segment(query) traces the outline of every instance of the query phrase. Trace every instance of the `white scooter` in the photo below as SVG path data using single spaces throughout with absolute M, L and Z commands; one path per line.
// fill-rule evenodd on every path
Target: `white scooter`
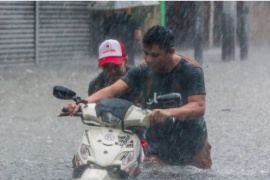
M 53 95 L 59 99 L 74 100 L 77 104 L 81 103 L 84 104 L 81 109 L 81 110 L 76 113 L 75 116 L 81 117 L 82 122 L 90 126 L 84 133 L 79 148 L 72 161 L 74 169 L 73 174 L 73 178 L 82 179 L 100 180 L 111 179 L 125 179 L 131 177 L 136 177 L 140 172 L 139 164 L 144 160 L 144 153 L 147 149 L 147 142 L 134 133 L 134 130 L 139 127 L 146 128 L 150 126 L 148 115 L 151 111 L 147 109 L 143 109 L 134 105 L 130 102 L 122 99 L 112 98 L 105 99 L 97 103 L 88 103 L 78 97 L 74 91 L 62 86 L 55 86 L 53 90 Z M 159 98 L 162 105 L 171 104 L 171 101 L 177 99 L 181 99 L 178 94 L 169 95 L 169 101 L 167 96 L 164 98 Z M 155 98 L 149 105 L 155 107 L 158 103 Z M 62 112 L 59 116 L 67 116 L 68 114 L 63 107 Z

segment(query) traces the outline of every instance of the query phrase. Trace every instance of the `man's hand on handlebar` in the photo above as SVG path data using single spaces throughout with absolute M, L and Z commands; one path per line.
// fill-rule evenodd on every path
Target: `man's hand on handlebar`
M 69 103 L 65 108 L 64 106 L 65 111 L 71 116 L 73 116 L 77 113 L 81 106 L 81 104 L 71 103 Z
M 171 117 L 172 117 L 171 113 L 166 110 L 162 109 L 155 109 L 150 113 L 149 118 L 150 124 L 153 125 L 155 124 L 164 122 L 165 120 Z

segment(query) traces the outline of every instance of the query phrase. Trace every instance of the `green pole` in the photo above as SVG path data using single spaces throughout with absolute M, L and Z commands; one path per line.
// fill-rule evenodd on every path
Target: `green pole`
M 164 1 L 160 1 L 160 24 L 161 26 L 165 26 L 166 22 L 166 2 Z

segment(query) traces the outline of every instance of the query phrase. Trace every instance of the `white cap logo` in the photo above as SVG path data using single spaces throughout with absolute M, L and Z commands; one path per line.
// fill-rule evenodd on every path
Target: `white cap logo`
M 118 41 L 114 40 L 109 40 L 105 41 L 100 45 L 99 50 L 99 59 L 101 59 L 106 57 L 115 56 L 120 57 L 122 56 L 122 52 L 121 47 Z

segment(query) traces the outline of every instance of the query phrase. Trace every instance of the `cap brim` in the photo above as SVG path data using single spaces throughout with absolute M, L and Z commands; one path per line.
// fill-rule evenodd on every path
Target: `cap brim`
M 109 64 L 114 64 L 118 65 L 123 64 L 121 63 L 125 60 L 124 59 L 123 57 L 108 57 L 100 59 L 99 58 L 98 67 L 102 67 L 103 65 L 107 64 L 111 63 Z

